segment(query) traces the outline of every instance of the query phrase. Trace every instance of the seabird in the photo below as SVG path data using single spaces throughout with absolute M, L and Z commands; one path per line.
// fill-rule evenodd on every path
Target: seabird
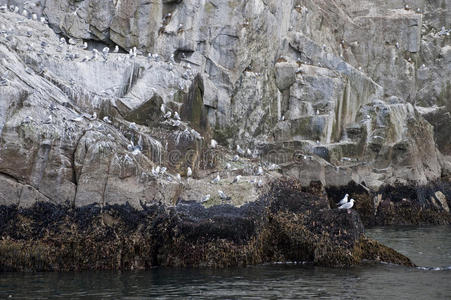
M 40 17 L 40 21 L 41 23 L 46 24 L 47 22 L 46 18 L 44 17 Z
M 110 51 L 109 47 L 104 47 L 102 51 L 104 59 L 106 60 L 109 52 Z
M 239 160 L 239 156 L 237 155 L 236 154 L 233 158 L 234 163 L 235 162 Z
M 260 189 L 263 185 L 263 182 L 260 178 L 257 183 L 257 185 Z
M 404 10 L 409 10 L 410 8 L 408 4 L 406 4 L 404 8 L 406 9 Z
M 217 144 L 218 144 L 216 140 L 212 139 L 211 138 L 210 144 L 211 148 L 216 148 Z
M 192 175 L 192 170 L 189 166 L 187 169 L 187 177 L 191 177 Z
M 113 53 L 118 53 L 119 52 L 119 48 L 118 45 L 116 45 L 113 51 Z
M 234 179 L 231 184 L 236 183 L 238 183 L 240 181 L 241 177 L 241 175 L 237 175 Z
M 81 116 L 71 119 L 71 121 L 76 122 L 80 122 L 84 119 L 82 118 L 84 117 Z
M 274 170 L 278 169 L 278 165 L 274 163 L 270 165 L 269 168 L 270 170 Z
M 244 154 L 244 150 L 241 149 L 240 145 L 236 145 L 236 150 L 239 154 L 243 155 Z
M 178 172 L 176 175 L 176 178 L 179 182 L 181 180 L 181 176 Z
M 112 121 L 108 118 L 110 117 L 106 116 L 103 118 L 103 121 L 109 124 L 112 124 Z
M 14 11 L 14 13 L 18 13 L 19 11 L 19 7 L 17 6 L 15 6 Z
M 153 176 L 158 177 L 160 171 L 160 167 L 158 165 L 157 168 L 152 167 L 151 172 Z
M 212 184 L 216 184 L 219 183 L 220 179 L 220 175 L 218 174 L 211 182 Z
M 348 202 L 349 193 L 348 195 L 347 193 L 344 197 L 337 205 L 340 206 Z
M 340 206 L 338 209 L 349 209 L 353 207 L 354 203 L 354 199 L 350 199 L 350 201 Z
M 164 116 L 165 119 L 169 119 L 171 117 L 172 113 L 171 111 L 168 111 Z
M 231 164 L 230 163 L 226 163 L 226 167 L 224 168 L 229 169 L 231 168 Z
M 85 40 L 85 42 L 83 42 L 82 47 L 82 49 L 86 50 L 88 48 L 88 44 Z
M 52 122 L 52 117 L 53 116 L 49 115 L 44 122 L 44 124 L 51 124 Z
M 179 115 L 177 111 L 174 113 L 174 119 L 177 120 L 181 120 Z
M 230 200 L 230 196 L 229 198 L 223 191 L 219 190 L 218 191 L 219 197 L 223 200 Z
M 191 129 L 191 131 L 190 131 L 193 136 L 198 140 L 202 140 L 204 138 L 199 134 L 201 133 L 198 133 L 195 129 Z
M 261 176 L 262 174 L 263 176 L 264 171 L 262 167 L 260 165 L 258 168 L 257 175 Z
M 32 13 L 32 20 L 37 21 L 37 14 L 36 13 Z
M 208 195 L 203 196 L 201 200 L 201 203 L 207 202 L 210 198 L 210 194 L 206 194 Z
M 166 167 L 161 167 L 160 174 L 164 175 L 166 173 L 167 169 Z
M 27 17 L 28 17 L 28 11 L 24 9 L 22 12 L 22 16 Z
M 129 125 L 129 128 L 133 130 L 138 131 L 138 129 L 135 122 L 131 122 Z
M 60 40 L 60 44 L 66 44 L 66 41 L 64 37 L 61 37 Z
M 165 105 L 163 104 L 162 104 L 161 103 L 160 110 L 164 115 L 166 111 Z

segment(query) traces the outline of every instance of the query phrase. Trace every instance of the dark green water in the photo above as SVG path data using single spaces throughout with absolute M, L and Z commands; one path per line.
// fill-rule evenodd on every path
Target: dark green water
M 438 227 L 413 227 L 379 228 L 368 230 L 368 235 L 396 249 L 411 258 L 421 268 L 409 268 L 385 264 L 373 265 L 344 269 L 319 268 L 307 265 L 283 264 L 266 265 L 224 270 L 196 269 L 168 269 L 158 268 L 145 272 L 95 272 L 73 273 L 0 273 L 0 300 L 10 296 L 14 299 L 43 299 L 52 298 L 75 299 L 81 298 L 88 299 L 254 299 L 304 299 L 308 298 L 331 299 L 451 299 L 451 226 L 440 226 Z

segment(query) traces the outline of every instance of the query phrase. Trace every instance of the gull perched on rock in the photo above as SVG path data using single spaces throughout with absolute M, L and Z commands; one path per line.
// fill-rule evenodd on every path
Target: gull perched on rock
M 231 168 L 231 164 L 230 163 L 226 163 L 226 167 L 224 168 L 229 169 Z
M 234 163 L 235 162 L 239 160 L 239 156 L 237 155 L 236 154 L 233 158 Z
M 212 184 L 216 184 L 220 182 L 220 175 L 218 174 L 211 182 Z
M 151 172 L 154 177 L 158 177 L 160 172 L 160 168 L 158 165 L 157 168 L 152 167 L 152 168 Z
M 109 47 L 104 47 L 102 51 L 104 59 L 106 60 L 109 52 L 110 51 Z
M 191 177 L 192 175 L 192 170 L 189 166 L 187 169 L 187 177 Z
M 208 195 L 203 196 L 201 200 L 201 203 L 207 202 L 210 198 L 210 194 L 206 194 Z
M 200 135 L 201 134 L 194 129 L 190 129 L 192 130 L 190 131 L 193 136 L 198 140 L 202 140 L 204 138 Z
M 354 203 L 354 199 L 351 198 L 350 201 L 340 206 L 338 209 L 349 209 L 353 207 Z
M 112 124 L 112 121 L 108 118 L 110 117 L 106 116 L 103 118 L 103 121 L 109 124 Z
M 131 122 L 129 125 L 129 128 L 133 130 L 138 131 L 138 129 L 135 122 Z
M 181 119 L 177 111 L 175 112 L 174 113 L 174 119 L 177 120 L 181 120 Z
M 212 149 L 216 148 L 217 144 L 218 144 L 216 140 L 212 139 L 211 138 L 210 144 L 211 148 L 214 148 Z
M 341 201 L 340 199 L 340 202 L 336 205 L 340 206 L 348 202 L 349 193 L 348 195 L 347 193 Z
M 223 200 L 230 200 L 231 198 L 226 195 L 223 191 L 219 190 L 218 191 L 219 197 Z
M 119 48 L 118 45 L 116 45 L 113 51 L 113 53 L 118 53 L 119 52 Z
M 236 183 L 238 183 L 240 181 L 241 177 L 241 175 L 237 175 L 234 179 L 231 184 Z
M 168 111 L 164 116 L 165 119 L 169 119 L 171 117 L 172 113 L 171 111 Z
M 245 153 L 243 149 L 241 149 L 240 145 L 236 145 L 236 151 L 241 155 L 243 155 Z
M 261 174 L 262 176 L 264 172 L 262 167 L 260 165 L 258 168 L 257 175 L 261 176 Z
M 51 124 L 52 122 L 52 117 L 50 114 L 43 123 L 46 124 Z

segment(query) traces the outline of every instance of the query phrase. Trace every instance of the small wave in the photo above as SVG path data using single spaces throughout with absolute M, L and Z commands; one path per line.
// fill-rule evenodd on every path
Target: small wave
M 447 266 L 443 267 L 418 267 L 416 268 L 420 270 L 433 271 L 442 271 L 451 270 L 451 266 Z

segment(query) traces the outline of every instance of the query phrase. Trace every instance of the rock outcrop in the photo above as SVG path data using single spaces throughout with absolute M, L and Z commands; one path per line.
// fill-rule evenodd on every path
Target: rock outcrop
M 127 203 L 137 209 L 160 202 L 171 207 L 180 199 L 199 201 L 210 193 L 206 206 L 222 203 L 218 190 L 223 191 L 236 206 L 255 201 L 270 179 L 283 175 L 297 178 L 306 186 L 318 181 L 326 187 L 343 187 L 354 182 L 377 195 L 386 186 L 419 187 L 451 178 L 451 158 L 449 141 L 451 104 L 451 1 L 357 1 L 303 0 L 203 1 L 195 0 L 173 1 L 54 0 L 40 1 L 0 0 L 0 5 L 7 4 L 0 13 L 0 205 L 16 205 L 24 209 L 40 202 L 79 207 L 96 204 L 108 206 Z M 451 200 L 443 193 L 426 203 L 446 212 Z M 210 148 L 211 138 L 219 142 L 218 148 Z M 222 178 L 218 185 L 210 182 L 218 174 Z M 230 184 L 237 175 L 243 176 L 237 184 Z M 235 153 L 238 144 L 244 151 Z M 187 176 L 189 166 L 193 176 Z M 176 111 L 181 120 L 174 117 Z
M 73 209 L 64 206 L 38 202 L 32 208 L 0 207 L 0 271 L 96 270 L 115 269 L 127 270 L 136 269 L 148 269 L 155 266 L 193 266 L 226 267 L 261 263 L 287 261 L 309 263 L 322 266 L 349 266 L 361 263 L 365 260 L 380 261 L 413 266 L 409 259 L 393 250 L 365 237 L 363 231 L 363 226 L 357 213 L 330 209 L 326 197 L 304 192 L 297 182 L 284 180 L 271 184 L 271 188 L 257 201 L 238 208 L 228 205 L 214 206 L 206 209 L 196 202 L 179 202 L 176 207 L 168 208 L 163 205 L 151 205 L 140 211 L 125 205 L 99 206 L 92 205 Z

